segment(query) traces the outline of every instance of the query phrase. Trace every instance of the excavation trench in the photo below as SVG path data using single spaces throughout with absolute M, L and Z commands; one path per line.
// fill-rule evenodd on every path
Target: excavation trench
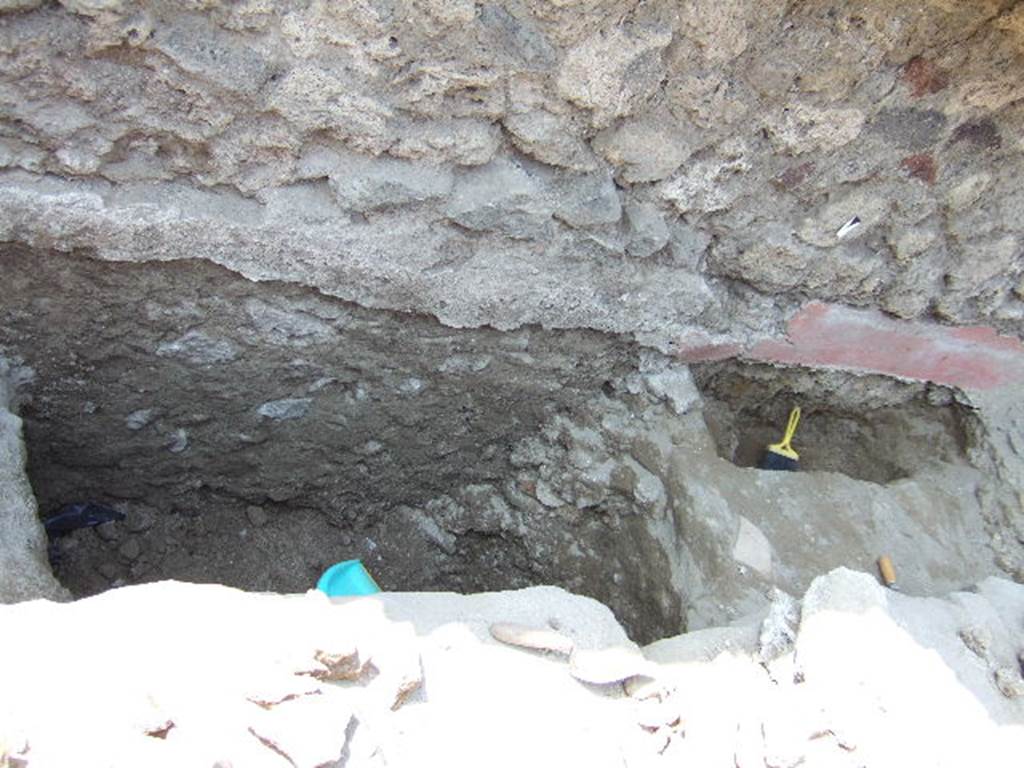
M 363 309 L 293 285 L 251 282 L 205 262 L 110 264 L 79 254 L 39 253 L 10 245 L 0 251 L 8 291 L 0 309 L 0 351 L 35 373 L 21 392 L 30 477 L 43 517 L 72 502 L 93 500 L 126 512 L 126 521 L 65 535 L 53 546 L 55 574 L 78 597 L 115 586 L 167 578 L 220 583 L 260 591 L 304 591 L 333 562 L 360 557 L 384 589 L 482 591 L 551 583 L 602 600 L 641 643 L 682 632 L 693 604 L 717 604 L 740 588 L 763 594 L 764 584 L 723 582 L 739 573 L 730 553 L 739 515 L 754 519 L 741 497 L 715 526 L 700 483 L 713 483 L 723 493 L 758 487 L 764 473 L 730 466 L 753 464 L 756 447 L 774 439 L 789 407 L 802 402 L 808 475 L 839 471 L 856 481 L 847 495 L 920 473 L 932 462 L 964 465 L 960 415 L 946 395 L 920 386 L 813 373 L 724 364 L 696 370 L 697 390 L 676 370 L 619 338 L 579 331 L 450 329 L 424 317 Z M 800 477 L 785 492 L 814 515 L 819 481 Z M 829 565 L 810 558 L 800 580 Z M 682 449 L 695 451 L 689 464 L 670 457 Z M 774 543 L 783 553 L 789 536 L 783 529 Z M 913 445 L 930 440 L 927 458 Z
M 452 330 L 420 316 L 368 311 L 294 286 L 252 283 L 215 266 L 193 263 L 131 265 L 102 263 L 86 257 L 6 248 L 0 257 L 8 288 L 0 324 L 0 345 L 36 373 L 22 394 L 30 477 L 44 517 L 72 501 L 95 500 L 127 512 L 127 521 L 61 538 L 55 572 L 75 595 L 90 595 L 114 585 L 167 578 L 217 582 L 257 590 L 308 590 L 327 565 L 361 557 L 384 589 L 482 591 L 553 582 L 595 596 L 609 604 L 639 638 L 679 632 L 681 611 L 661 551 L 639 516 L 619 515 L 615 498 L 595 498 L 586 515 L 573 505 L 538 503 L 527 456 L 513 466 L 517 446 L 559 415 L 574 412 L 606 383 L 635 368 L 636 349 L 598 334 L 572 332 Z
M 695 366 L 694 375 L 703 396 L 704 415 L 719 456 L 741 467 L 756 467 L 766 445 L 779 441 L 792 408 L 800 406 L 802 413 L 796 444 L 801 451 L 801 470 L 839 473 L 871 483 L 888 484 L 913 477 L 931 466 L 966 463 L 965 423 L 972 417 L 947 388 L 876 376 L 856 375 L 844 372 L 725 362 Z

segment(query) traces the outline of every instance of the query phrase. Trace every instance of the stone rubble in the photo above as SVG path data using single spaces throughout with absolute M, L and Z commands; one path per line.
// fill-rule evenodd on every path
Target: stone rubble
M 782 646 L 751 617 L 732 625 L 666 638 L 638 651 L 605 607 L 549 586 L 491 594 L 393 593 L 331 601 L 321 594 L 257 595 L 217 586 L 167 582 L 119 589 L 69 605 L 37 600 L 0 608 L 3 623 L 20 627 L 0 659 L 5 685 L 0 694 L 0 754 L 6 765 L 174 765 L 213 764 L 347 766 L 450 764 L 544 764 L 584 758 L 594 766 L 647 766 L 687 761 L 702 765 L 973 765 L 1005 761 L 1024 747 L 1024 679 L 1015 664 L 1024 614 L 1024 587 L 994 578 L 944 598 L 917 598 L 887 591 L 867 574 L 840 569 L 816 579 L 800 602 L 780 596 L 778 615 L 801 611 Z M 54 665 L 54 655 L 66 652 L 64 638 L 85 632 L 96 648 L 110 648 L 107 664 Z M 990 633 L 993 671 L 964 649 L 957 628 L 975 625 Z M 532 647 L 573 646 L 572 677 L 563 658 L 501 643 L 491 635 Z M 517 739 L 507 738 L 509 723 L 516 723 Z

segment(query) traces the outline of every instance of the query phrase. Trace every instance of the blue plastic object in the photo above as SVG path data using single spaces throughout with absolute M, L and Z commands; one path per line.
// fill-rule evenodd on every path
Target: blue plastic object
M 337 563 L 326 570 L 317 583 L 316 588 L 329 596 L 350 596 L 371 595 L 382 591 L 358 559 L 353 559 Z
M 104 505 L 92 502 L 66 504 L 57 513 L 46 518 L 43 522 L 46 532 L 51 539 L 61 536 L 80 528 L 97 526 L 107 522 L 122 521 L 126 518 L 125 514 Z

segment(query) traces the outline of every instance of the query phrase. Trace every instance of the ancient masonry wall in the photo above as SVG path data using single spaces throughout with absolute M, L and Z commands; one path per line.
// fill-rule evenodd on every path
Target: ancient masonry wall
M 131 2 L 127 0 L 6 0 L 0 12 L 0 240 L 86 252 L 110 260 L 209 259 L 253 279 L 294 281 L 364 305 L 430 314 L 453 326 L 588 328 L 622 333 L 692 360 L 749 352 L 758 358 L 846 365 L 981 386 L 1019 379 L 1024 290 L 1021 245 L 1024 9 L 1009 0 L 922 3 L 624 2 L 615 0 L 355 2 Z M 900 353 L 862 353 L 879 339 L 930 344 L 980 347 L 980 373 L 935 366 Z M 826 320 L 832 338 L 852 328 L 851 340 L 808 345 L 806 335 Z M 845 307 L 872 308 L 905 323 L 887 336 L 878 315 L 850 315 Z

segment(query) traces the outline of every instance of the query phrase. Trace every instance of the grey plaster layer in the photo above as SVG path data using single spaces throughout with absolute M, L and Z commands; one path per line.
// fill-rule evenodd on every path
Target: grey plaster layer
M 583 328 L 636 335 L 665 348 L 701 314 L 722 305 L 705 280 L 657 261 L 628 262 L 607 251 L 623 248 L 616 230 L 580 234 L 561 222 L 601 222 L 620 215 L 616 192 L 594 191 L 592 178 L 547 189 L 513 162 L 497 163 L 469 173 L 444 208 L 457 227 L 441 225 L 403 211 L 387 210 L 370 218 L 349 216 L 326 190 L 313 185 L 276 189 L 266 194 L 266 204 L 220 190 L 203 190 L 173 181 L 127 185 L 69 181 L 14 172 L 0 186 L 0 240 L 30 243 L 37 247 L 89 251 L 106 260 L 136 262 L 200 257 L 258 281 L 286 281 L 314 287 L 322 292 L 367 306 L 430 314 L 453 327 L 493 326 L 507 331 L 534 323 L 554 328 Z M 481 242 L 480 233 L 498 238 Z

